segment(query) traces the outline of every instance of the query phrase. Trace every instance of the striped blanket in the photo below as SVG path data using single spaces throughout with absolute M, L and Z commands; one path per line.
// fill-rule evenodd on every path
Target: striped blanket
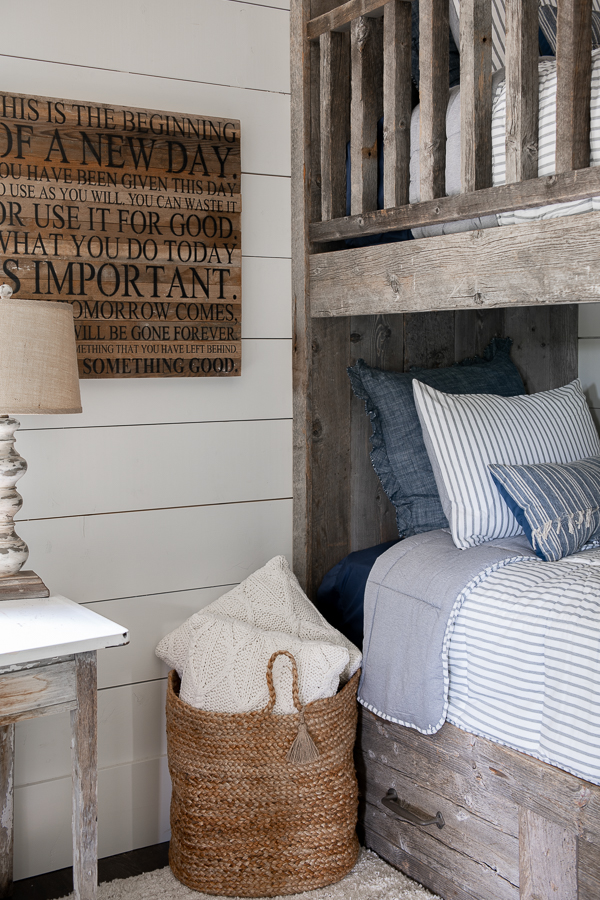
M 447 719 L 462 729 L 479 734 L 557 766 L 600 785 L 600 549 L 583 551 L 554 563 L 530 559 L 513 562 L 493 572 L 469 591 L 456 618 L 449 648 L 449 690 Z
M 457 550 L 447 532 L 432 531 L 402 540 L 379 557 L 372 568 L 365 591 L 364 662 L 358 701 L 381 717 L 431 735 L 447 720 L 463 729 L 524 752 L 600 785 L 600 549 L 585 550 L 556 562 L 545 562 L 533 556 L 523 536 L 487 542 L 468 550 Z

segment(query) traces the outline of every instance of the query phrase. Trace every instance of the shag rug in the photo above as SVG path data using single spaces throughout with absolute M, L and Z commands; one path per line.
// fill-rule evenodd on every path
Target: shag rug
M 293 895 L 306 900 L 440 900 L 434 895 L 408 878 L 368 850 L 362 849 L 357 863 L 351 872 L 338 883 L 328 887 Z M 195 900 L 228 900 L 190 890 L 175 879 L 170 869 L 166 868 L 126 879 L 120 879 L 101 884 L 98 891 L 98 900 Z M 72 893 L 67 900 L 74 898 Z

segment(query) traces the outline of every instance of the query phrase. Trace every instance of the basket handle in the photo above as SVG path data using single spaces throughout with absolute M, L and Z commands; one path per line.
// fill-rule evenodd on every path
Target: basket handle
M 269 694 L 269 701 L 265 709 L 266 713 L 271 713 L 276 703 L 276 693 L 273 681 L 273 666 L 276 658 L 281 655 L 287 656 L 291 660 L 293 681 L 292 687 L 293 703 L 299 714 L 298 733 L 287 754 L 287 761 L 293 764 L 305 764 L 313 761 L 319 757 L 320 753 L 309 733 L 304 718 L 304 709 L 299 697 L 297 664 L 293 655 L 289 651 L 281 650 L 273 653 L 268 662 L 266 675 Z
M 273 666 L 277 657 L 281 655 L 287 656 L 291 660 L 293 681 L 292 688 L 293 703 L 298 712 L 302 712 L 303 708 L 299 698 L 298 677 L 297 665 L 294 657 L 289 651 L 281 650 L 273 653 L 268 661 L 266 676 L 269 693 L 269 701 L 265 711 L 270 713 L 273 709 L 276 702 L 276 693 L 273 680 Z

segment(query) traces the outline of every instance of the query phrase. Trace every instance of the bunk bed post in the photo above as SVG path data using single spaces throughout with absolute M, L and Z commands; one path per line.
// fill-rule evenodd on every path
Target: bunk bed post
M 383 45 L 383 139 L 384 169 L 383 176 L 384 208 L 391 208 L 409 204 L 410 158 L 411 88 L 411 27 L 412 5 L 406 0 L 388 0 L 384 8 Z
M 538 65 L 539 47 L 538 0 L 506 0 L 506 39 L 505 54 L 506 76 L 506 184 L 538 177 L 538 127 L 539 111 L 538 88 Z
M 445 195 L 446 144 L 446 112 L 448 103 L 449 83 L 449 0 L 421 0 L 419 8 L 420 146 L 420 201 L 431 200 Z
M 301 584 L 305 585 L 310 564 L 308 535 L 311 500 L 310 455 L 310 399 L 309 356 L 311 341 L 311 331 L 308 264 L 309 260 L 308 226 L 311 219 L 311 68 L 311 46 L 306 36 L 306 24 L 310 18 L 310 0 L 291 0 L 290 14 L 291 24 L 291 106 L 292 128 L 291 154 L 292 256 L 293 347 L 293 492 L 294 570 Z
M 461 0 L 460 33 L 461 150 L 461 190 L 465 193 L 488 187 L 492 185 L 492 153 L 491 136 L 492 114 L 492 23 L 491 0 Z
M 592 33 L 591 24 L 592 0 L 561 0 L 558 4 L 557 27 L 557 98 L 556 173 L 586 168 L 590 162 L 590 114 Z

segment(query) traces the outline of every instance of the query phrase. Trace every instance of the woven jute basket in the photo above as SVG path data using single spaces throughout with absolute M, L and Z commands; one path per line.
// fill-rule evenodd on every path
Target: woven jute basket
M 207 893 L 244 897 L 287 895 L 325 886 L 341 879 L 356 863 L 359 847 L 355 831 L 357 816 L 357 785 L 353 761 L 357 716 L 356 698 L 359 674 L 355 674 L 336 696 L 301 706 L 298 696 L 296 663 L 290 653 L 282 651 L 271 656 L 266 674 L 270 699 L 264 710 L 241 714 L 213 713 L 194 708 L 179 699 L 179 679 L 175 671 L 170 672 L 167 695 L 167 730 L 169 766 L 172 780 L 170 865 L 175 877 L 190 888 Z M 292 660 L 296 714 L 274 714 L 275 694 L 272 676 L 273 661 L 281 652 Z

